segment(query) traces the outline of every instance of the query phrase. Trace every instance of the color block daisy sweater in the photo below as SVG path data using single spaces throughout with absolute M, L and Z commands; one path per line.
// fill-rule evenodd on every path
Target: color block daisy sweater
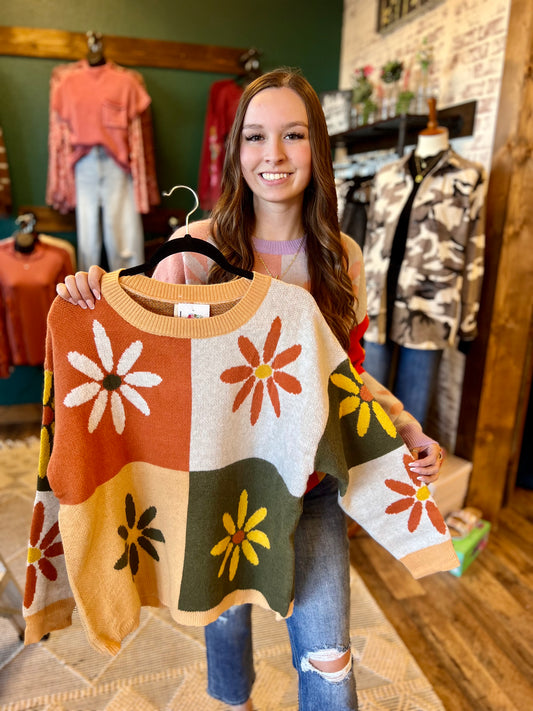
M 446 526 L 427 489 L 408 472 L 410 456 L 386 414 L 371 397 L 307 291 L 255 273 L 253 278 L 212 285 L 174 285 L 139 276 L 120 278 L 116 271 L 102 279 L 102 300 L 85 312 L 58 298 L 49 312 L 40 467 L 30 538 L 24 606 L 27 644 L 38 641 L 46 632 L 68 626 L 76 604 L 91 644 L 114 655 L 125 636 L 137 628 L 141 606 L 166 606 L 179 624 L 207 625 L 233 604 L 252 602 L 286 616 L 291 615 L 293 596 L 293 535 L 301 513 L 302 497 L 313 470 L 325 472 L 339 479 L 339 504 L 416 577 L 456 567 L 457 561 Z M 176 304 L 209 304 L 209 317 L 193 318 L 172 315 Z

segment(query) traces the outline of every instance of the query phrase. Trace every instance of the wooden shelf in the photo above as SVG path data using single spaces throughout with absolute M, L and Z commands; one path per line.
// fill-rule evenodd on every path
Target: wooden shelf
M 249 49 L 217 46 L 148 39 L 132 38 L 120 36 L 103 35 L 105 55 L 108 59 L 125 66 L 154 67 L 220 73 L 239 76 L 246 73 L 240 59 Z M 72 32 L 52 29 L 0 26 L 0 55 L 45 58 L 64 60 L 79 60 L 87 55 L 87 35 L 83 32 Z
M 396 148 L 397 153 L 401 156 L 405 145 L 415 145 L 419 132 L 427 126 L 428 115 L 420 115 L 408 114 L 351 129 L 345 132 L 329 136 L 333 148 L 343 143 L 349 154 L 353 154 L 385 149 Z M 438 124 L 448 128 L 450 138 L 456 138 L 473 135 L 476 106 L 476 102 L 472 101 L 438 110 Z

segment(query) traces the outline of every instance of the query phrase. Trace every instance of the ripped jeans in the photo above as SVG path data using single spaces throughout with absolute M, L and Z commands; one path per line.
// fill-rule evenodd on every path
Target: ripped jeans
M 312 664 L 313 659 L 318 662 L 337 658 L 350 649 L 349 628 L 349 555 L 345 516 L 337 502 L 337 481 L 327 475 L 322 482 L 304 496 L 303 512 L 295 534 L 295 601 L 293 614 L 286 621 L 291 644 L 293 664 L 298 673 L 299 711 L 358 711 L 355 679 L 351 656 L 345 668 L 335 672 L 319 672 Z M 255 676 L 253 660 L 251 620 L 251 605 L 234 606 L 205 629 L 208 669 L 208 695 L 231 705 L 242 704 L 250 697 Z

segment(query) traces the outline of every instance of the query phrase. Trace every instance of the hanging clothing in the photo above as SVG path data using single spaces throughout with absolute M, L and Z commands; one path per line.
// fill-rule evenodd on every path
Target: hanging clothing
M 350 179 L 342 186 L 346 191 L 344 199 L 344 206 L 340 226 L 342 231 L 354 239 L 363 250 L 367 225 L 367 215 L 371 185 L 371 178 L 367 176 Z
M 118 271 L 103 276 L 102 297 L 93 310 L 82 311 L 58 298 L 50 311 L 45 375 L 42 455 L 31 532 L 25 595 L 26 643 L 38 642 L 46 632 L 67 626 L 75 603 L 91 643 L 99 650 L 116 654 L 124 637 L 137 628 L 141 605 L 166 606 L 177 623 L 207 625 L 234 604 L 254 603 L 285 616 L 291 615 L 294 590 L 293 539 L 309 477 L 316 468 L 338 479 L 340 505 L 416 577 L 454 568 L 458 564 L 448 530 L 425 485 L 421 486 L 407 466 L 412 458 L 386 414 L 369 408 L 369 418 L 360 417 L 361 401 L 371 402 L 360 379 L 307 291 L 257 273 L 252 278 L 202 286 L 168 284 L 142 276 L 120 278 Z M 211 312 L 206 318 L 175 317 L 174 304 L 203 303 Z
M 72 273 L 77 270 L 77 262 L 75 249 L 72 243 L 65 239 L 54 236 L 39 233 L 38 238 L 40 242 L 58 247 L 66 251 L 71 262 L 73 271 Z
M 141 215 L 136 211 L 132 176 L 123 170 L 108 154 L 102 146 L 95 146 L 75 164 L 77 243 L 78 260 L 80 269 L 87 271 L 92 264 L 100 264 L 101 258 L 102 241 L 104 243 L 109 267 L 114 270 L 134 266 L 144 261 L 144 236 Z
M 9 169 L 2 128 L 0 126 L 0 217 L 6 217 L 11 213 L 12 207 L 11 185 Z
M 85 60 L 58 66 L 53 70 L 50 81 L 49 132 L 48 142 L 49 154 L 46 193 L 46 202 L 63 214 L 76 208 L 74 165 L 95 146 L 100 144 L 125 172 L 132 173 L 136 207 L 138 213 L 148 213 L 151 206 L 159 204 L 160 200 L 156 176 L 150 102 L 142 76 L 137 72 L 122 67 L 110 61 L 98 66 L 91 66 Z
M 15 238 L 9 238 L 0 242 L 0 377 L 5 378 L 9 377 L 11 368 L 17 365 L 43 365 L 45 356 L 46 321 L 49 309 L 56 295 L 55 287 L 74 271 L 68 250 L 56 245 L 48 244 L 38 238 L 31 252 L 23 253 L 15 249 Z
M 225 155 L 225 144 L 235 117 L 238 105 L 243 89 L 235 80 L 226 79 L 215 82 L 210 88 L 207 105 L 200 164 L 198 192 L 200 207 L 206 211 L 212 210 L 221 193 L 221 182 L 222 172 Z
M 484 206 L 487 174 L 482 166 L 464 159 L 450 148 L 423 179 L 413 199 L 412 208 L 405 223 L 405 246 L 398 272 L 395 294 L 388 295 L 386 286 L 394 240 L 400 218 L 413 188 L 413 179 L 408 166 L 409 155 L 382 168 L 375 176 L 373 181 L 364 253 L 367 282 L 367 296 L 369 325 L 365 340 L 375 343 L 384 343 L 387 337 L 399 345 L 417 349 L 443 349 L 448 345 L 456 346 L 460 340 L 475 339 L 484 265 Z M 387 317 L 391 325 L 387 333 Z

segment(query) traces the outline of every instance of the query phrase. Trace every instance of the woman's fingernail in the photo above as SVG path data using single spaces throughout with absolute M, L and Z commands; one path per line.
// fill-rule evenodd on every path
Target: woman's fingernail
M 82 300 L 81 300 L 76 303 L 83 309 L 87 309 L 87 304 Z

